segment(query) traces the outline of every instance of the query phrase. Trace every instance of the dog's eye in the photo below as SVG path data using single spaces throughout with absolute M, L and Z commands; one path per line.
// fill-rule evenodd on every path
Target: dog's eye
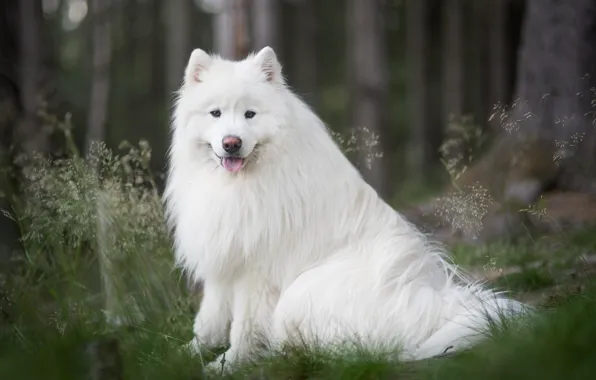
M 246 111 L 244 115 L 246 119 L 251 119 L 257 114 L 253 111 Z
M 213 117 L 218 118 L 221 116 L 221 111 L 217 109 L 217 110 L 210 111 L 210 113 Z

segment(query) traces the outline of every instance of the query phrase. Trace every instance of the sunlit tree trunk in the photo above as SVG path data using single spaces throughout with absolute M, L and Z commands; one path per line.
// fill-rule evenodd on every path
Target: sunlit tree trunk
M 110 17 L 109 10 L 110 0 L 92 0 L 90 6 L 92 21 L 92 67 L 91 90 L 87 131 L 85 143 L 85 153 L 90 154 L 94 143 L 103 142 L 106 135 L 110 82 L 111 51 L 112 47 Z M 102 188 L 101 181 L 98 177 L 97 201 L 96 205 L 97 217 L 97 247 L 98 261 L 103 293 L 105 298 L 105 312 L 110 322 L 117 322 L 119 298 L 115 286 L 112 265 L 110 243 L 113 237 L 110 230 L 109 205 L 108 198 Z M 93 170 L 101 169 L 94 166 Z
M 250 0 L 253 35 L 253 41 L 252 45 L 255 50 L 259 50 L 266 46 L 271 46 L 279 57 L 281 55 L 280 32 L 279 25 L 278 25 L 280 18 L 280 0 Z
M 110 82 L 110 69 L 112 50 L 110 16 L 109 11 L 110 0 L 91 0 L 92 34 L 92 67 L 91 92 L 88 121 L 85 152 L 89 152 L 89 148 L 93 142 L 104 141 L 106 134 Z
M 214 51 L 226 59 L 240 59 L 247 55 L 249 49 L 247 4 L 246 0 L 218 0 L 218 9 L 214 17 Z

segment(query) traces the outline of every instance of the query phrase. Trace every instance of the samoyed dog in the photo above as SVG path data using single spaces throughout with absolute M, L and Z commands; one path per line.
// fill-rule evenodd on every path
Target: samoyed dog
M 199 348 L 230 344 L 224 358 L 229 365 L 252 359 L 266 341 L 270 348 L 296 343 L 330 347 L 357 342 L 359 348 L 392 350 L 403 360 L 421 359 L 472 346 L 480 340 L 489 326 L 501 317 L 523 312 L 525 306 L 468 280 L 448 260 L 446 255 L 379 197 L 340 150 L 317 115 L 287 87 L 275 51 L 267 47 L 241 61 L 228 61 L 198 49 L 192 52 L 173 113 L 170 165 L 165 198 L 169 223 L 173 231 L 177 262 L 203 284 L 204 294 L 194 324 L 194 345 Z

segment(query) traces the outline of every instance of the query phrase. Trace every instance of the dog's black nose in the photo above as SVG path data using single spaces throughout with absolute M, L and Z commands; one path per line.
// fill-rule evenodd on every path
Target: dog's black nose
M 222 146 L 226 153 L 232 154 L 237 153 L 240 149 L 242 145 L 242 141 L 239 137 L 233 136 L 227 136 L 223 138 L 222 142 Z

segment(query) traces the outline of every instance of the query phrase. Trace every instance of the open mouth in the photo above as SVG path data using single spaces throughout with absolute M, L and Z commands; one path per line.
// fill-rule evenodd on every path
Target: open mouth
M 254 161 L 255 157 L 258 153 L 261 144 L 256 144 L 252 150 L 246 157 L 242 157 L 234 154 L 226 154 L 220 157 L 213 149 L 212 151 L 219 161 L 221 166 L 226 170 L 233 173 L 237 172 L 244 168 L 247 164 Z M 210 149 L 211 147 L 210 143 L 209 145 Z
M 245 160 L 245 159 L 241 157 L 231 156 L 227 156 L 220 158 L 221 162 L 221 165 L 227 170 L 231 172 L 238 172 L 244 166 Z

